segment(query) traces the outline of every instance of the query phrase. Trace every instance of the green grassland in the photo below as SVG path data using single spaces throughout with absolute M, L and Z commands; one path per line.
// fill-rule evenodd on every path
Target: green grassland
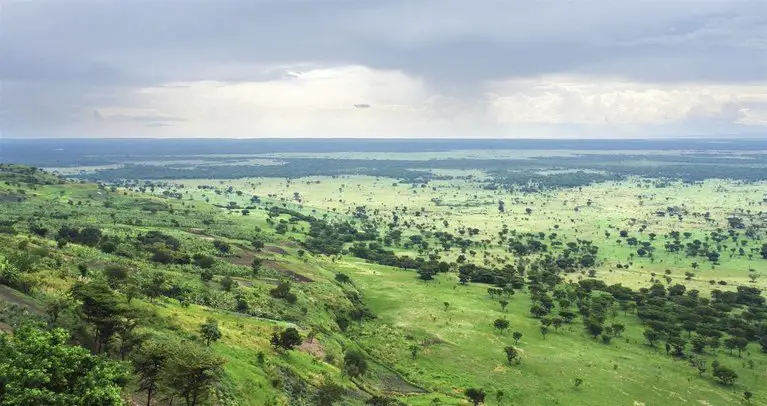
M 490 299 L 481 285 L 457 286 L 457 280 L 449 275 L 432 282 L 413 283 L 411 276 L 403 272 L 353 261 L 342 268 L 353 276 L 387 328 L 365 325 L 352 332 L 371 353 L 393 365 L 411 380 L 446 394 L 460 395 L 464 387 L 480 386 L 492 393 L 499 389 L 507 393 L 507 404 L 532 405 L 560 404 L 573 405 L 616 404 L 679 404 L 701 402 L 717 405 L 738 403 L 741 394 L 736 391 L 721 390 L 709 380 L 696 379 L 695 372 L 683 361 L 670 360 L 662 351 L 648 348 L 641 335 L 641 327 L 635 318 L 618 315 L 614 320 L 626 324 L 628 332 L 608 346 L 600 344 L 576 327 L 553 332 L 544 339 L 538 331 L 538 322 L 528 316 L 529 299 L 523 295 L 515 296 L 506 311 L 502 311 L 496 300 Z M 509 366 L 501 355 L 503 347 L 514 343 L 510 332 L 500 334 L 492 327 L 492 320 L 498 317 L 507 318 L 511 323 L 510 330 L 523 333 L 519 345 L 524 351 L 521 364 Z M 764 384 L 767 358 L 757 355 L 758 365 L 743 376 L 743 386 L 753 388 Z M 412 342 L 436 342 L 427 346 L 414 362 L 403 349 Z M 719 361 L 739 365 L 741 360 L 720 353 Z M 586 381 L 583 386 L 574 389 L 572 380 L 579 377 Z M 412 404 L 428 404 L 427 399 L 412 398 Z M 449 310 L 444 310 L 443 302 L 450 303 Z
M 467 262 L 490 266 L 517 259 L 498 238 L 501 231 L 557 233 L 562 241 L 589 240 L 599 247 L 595 266 L 564 275 L 565 282 L 594 278 L 636 289 L 650 286 L 655 278 L 668 287 L 678 282 L 707 296 L 715 289 L 731 291 L 738 285 L 767 289 L 767 263 L 757 252 L 763 241 L 745 238 L 744 255 L 724 250 L 717 262 L 664 250 L 670 231 L 691 232 L 685 241 L 704 240 L 714 231 L 729 229 L 728 217 L 737 216 L 749 225 L 765 226 L 767 184 L 714 179 L 695 184 L 637 179 L 534 192 L 487 190 L 478 180 L 486 175 L 480 171 L 441 172 L 455 178 L 410 184 L 383 177 L 346 175 L 333 177 L 175 180 L 123 187 L 66 182 L 38 172 L 31 179 L 20 179 L 17 168 L 5 168 L 0 179 L 1 263 L 9 266 L 20 252 L 29 252 L 35 264 L 24 276 L 32 288 L 26 294 L 2 286 L 0 301 L 22 305 L 44 318 L 47 303 L 77 283 L 104 280 L 102 271 L 115 264 L 129 269 L 129 280 L 143 287 L 151 283 L 152 274 L 163 273 L 169 286 L 183 287 L 184 297 L 167 294 L 153 300 L 139 293 L 131 303 L 152 313 L 157 320 L 141 327 L 148 333 L 198 342 L 199 326 L 211 317 L 217 320 L 223 336 L 209 348 L 226 361 L 223 376 L 210 402 L 233 405 L 315 405 L 314 393 L 327 381 L 339 385 L 345 393 L 335 404 L 361 404 L 378 394 L 412 405 L 468 404 L 463 392 L 469 387 L 484 388 L 488 404 L 521 405 L 718 405 L 745 404 L 743 392 L 753 392 L 750 404 L 767 404 L 767 356 L 752 342 L 741 355 L 723 348 L 705 351 L 704 357 L 738 371 L 734 386 L 720 385 L 709 372 L 700 377 L 684 358 L 668 356 L 661 346 L 649 347 L 643 336 L 644 324 L 633 312 L 613 311 L 606 322 L 625 325 L 625 332 L 607 345 L 589 336 L 579 321 L 541 335 L 539 320 L 530 316 L 531 294 L 527 287 L 517 291 L 504 311 L 483 283 L 461 284 L 454 269 L 423 282 L 413 270 L 375 264 L 348 254 L 324 255 L 304 248 L 312 224 L 285 213 L 270 217 L 268 207 L 279 207 L 332 222 L 373 223 L 382 237 L 391 230 L 392 212 L 399 215 L 404 237 L 424 235 L 430 249 L 398 244 L 388 247 L 399 256 L 436 256 L 453 263 L 462 254 L 459 249 L 439 250 L 435 232 L 478 228 Z M 159 264 L 135 240 L 154 230 L 179 240 L 180 252 L 214 257 L 211 281 L 201 280 L 203 269 L 195 264 Z M 114 251 L 72 243 L 57 246 L 55 231 L 64 226 L 97 226 L 105 236 L 119 238 Z M 276 350 L 269 344 L 272 332 L 295 326 L 306 340 L 293 351 Z M 353 379 L 343 373 L 344 352 L 362 350 L 371 366 L 367 375 Z M 641 241 L 653 241 L 653 259 L 641 256 L 618 235 L 622 230 Z M 281 281 L 290 281 L 295 303 L 272 297 L 269 292 Z M 372 314 L 341 328 L 338 317 L 364 308 Z M 513 344 L 520 350 L 520 363 L 508 364 L 502 348 Z M 126 396 L 140 402 L 142 396 L 134 379 L 125 387 Z M 69 329 L 79 322 L 74 310 L 60 322 Z M 492 324 L 497 318 L 509 320 L 509 330 L 500 333 Z M 671 207 L 684 210 L 683 217 L 656 214 Z M 255 275 L 249 266 L 254 257 L 263 259 L 263 267 Z M 227 292 L 220 283 L 226 276 L 234 279 L 236 287 Z M 229 243 L 230 252 L 220 252 L 213 242 Z M 338 283 L 337 274 L 349 275 L 351 283 Z M 48 229 L 47 235 L 32 232 L 32 225 Z M 275 229 L 282 219 L 288 226 L 282 233 Z M 117 294 L 127 299 L 125 286 L 118 286 Z M 261 249 L 252 247 L 253 239 L 266 243 Z M 499 389 L 505 393 L 499 404 L 494 396 Z M 517 344 L 511 335 L 513 331 L 523 333 Z M 2 311 L 0 323 L 13 324 Z M 84 277 L 78 268 L 82 264 L 90 270 Z M 310 344 L 306 338 L 313 330 L 317 334 Z M 244 300 L 247 312 L 237 307 Z M 410 347 L 420 349 L 413 358 Z M 363 206 L 366 220 L 358 215 Z
M 244 205 L 251 195 L 265 197 L 293 209 L 308 213 L 351 214 L 358 205 L 387 214 L 398 208 L 407 207 L 411 212 L 420 210 L 422 216 L 409 218 L 414 224 L 413 230 L 420 226 L 435 231 L 444 229 L 444 220 L 453 231 L 463 227 L 475 227 L 481 230 L 476 240 L 493 239 L 504 226 L 524 232 L 555 232 L 569 239 L 586 239 L 594 241 L 600 248 L 601 264 L 596 268 L 598 276 L 610 283 L 620 283 L 633 288 L 645 286 L 652 273 L 663 274 L 670 269 L 672 278 L 683 279 L 685 272 L 693 271 L 691 264 L 698 261 L 700 267 L 688 284 L 698 290 L 710 290 L 709 280 L 724 280 L 730 284 L 749 283 L 749 269 L 764 268 L 758 255 L 750 260 L 745 256 L 723 254 L 720 267 L 703 258 L 689 258 L 682 254 L 672 254 L 658 248 L 654 260 L 631 255 L 637 249 L 615 241 L 620 230 L 628 230 L 640 237 L 655 233 L 658 240 L 671 231 L 688 231 L 693 234 L 689 239 L 703 238 L 712 230 L 727 228 L 727 217 L 739 215 L 740 210 L 754 211 L 754 218 L 765 221 L 755 213 L 764 211 L 767 183 L 748 184 L 721 180 L 711 180 L 695 185 L 675 183 L 657 189 L 641 179 L 618 182 L 607 182 L 577 189 L 566 189 L 542 193 L 514 193 L 484 190 L 472 179 L 437 180 L 430 182 L 428 188 L 413 187 L 406 184 L 392 184 L 391 179 L 362 176 L 343 176 L 336 178 L 327 177 L 305 178 L 289 181 L 277 178 L 261 178 L 226 181 L 227 185 L 244 192 L 242 196 L 231 194 L 218 195 L 197 189 L 198 185 L 216 183 L 209 180 L 176 181 L 173 185 L 184 185 L 185 196 L 195 200 L 208 199 L 211 203 L 226 204 L 232 200 Z M 709 220 L 699 216 L 687 215 L 681 220 L 673 216 L 660 217 L 655 213 L 669 207 L 680 207 L 691 213 L 710 213 Z M 486 252 L 504 256 L 504 247 L 489 247 Z M 767 288 L 767 279 L 758 277 L 752 285 Z M 615 264 L 630 262 L 635 263 L 629 270 L 617 269 Z M 506 202 L 505 213 L 500 213 L 497 208 L 499 199 Z M 757 242 L 752 242 L 745 249 L 757 248 Z M 527 207 L 533 210 L 531 215 L 526 214 Z M 605 231 L 612 233 L 610 238 L 605 236 Z M 636 232 L 642 226 L 647 227 L 641 232 Z

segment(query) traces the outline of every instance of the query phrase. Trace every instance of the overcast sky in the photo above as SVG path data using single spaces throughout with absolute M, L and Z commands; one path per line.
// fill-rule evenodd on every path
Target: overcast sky
M 642 137 L 740 134 L 767 137 L 767 0 L 748 1 L 730 0 L 437 1 L 147 0 L 0 0 L 0 137 Z

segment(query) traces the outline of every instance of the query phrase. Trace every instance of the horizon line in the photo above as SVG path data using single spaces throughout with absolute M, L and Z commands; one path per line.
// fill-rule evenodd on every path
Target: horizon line
M 150 141 L 173 140 L 209 140 L 268 141 L 310 141 L 314 140 L 369 141 L 405 141 L 409 140 L 426 141 L 644 141 L 687 140 L 755 140 L 767 141 L 767 135 L 720 134 L 722 135 L 691 135 L 669 136 L 621 137 L 541 137 L 519 138 L 497 137 L 468 138 L 460 137 L 344 137 L 4 137 L 0 136 L 0 142 L 7 141 L 56 141 L 67 140 L 90 141 L 107 140 Z

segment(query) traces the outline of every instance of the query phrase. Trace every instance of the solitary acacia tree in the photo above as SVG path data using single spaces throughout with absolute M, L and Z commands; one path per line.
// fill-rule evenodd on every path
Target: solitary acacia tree
M 549 331 L 549 329 L 547 326 L 543 325 L 541 325 L 540 328 L 541 336 L 542 334 L 544 340 Z
M 503 348 L 506 355 L 508 363 L 511 364 L 515 361 L 518 361 L 519 357 L 519 352 L 516 347 L 512 346 L 507 346 Z
M 484 403 L 485 397 L 486 395 L 483 389 L 471 388 L 466 389 L 464 393 L 475 406 L 479 405 L 480 403 Z
M 509 328 L 509 321 L 505 319 L 496 319 L 494 322 L 494 327 L 502 333 L 503 333 L 503 331 Z
M 209 318 L 202 324 L 200 328 L 200 332 L 202 337 L 205 342 L 206 346 L 209 346 L 213 342 L 218 341 L 222 337 L 222 333 L 220 331 L 218 327 L 218 323 L 215 319 Z

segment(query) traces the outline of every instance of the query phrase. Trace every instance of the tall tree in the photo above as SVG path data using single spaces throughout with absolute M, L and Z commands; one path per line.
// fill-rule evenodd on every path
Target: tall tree
M 121 322 L 120 315 L 123 310 L 119 304 L 117 296 L 114 293 L 106 284 L 95 282 L 85 284 L 79 283 L 72 287 L 72 296 L 81 303 L 79 309 L 83 318 L 94 326 L 96 332 L 95 336 L 96 348 L 97 352 L 105 351 L 108 342 L 118 330 Z
M 43 330 L 30 325 L 23 325 L 14 331 L 13 335 L 0 334 L 0 405 L 124 405 L 120 396 L 121 390 L 127 379 L 126 372 L 121 365 L 102 356 L 94 356 L 86 349 L 76 346 L 68 345 L 69 333 L 63 329 Z
M 150 341 L 141 347 L 135 354 L 133 358 L 133 363 L 134 371 L 138 378 L 139 389 L 147 392 L 147 406 L 151 406 L 152 398 L 160 386 L 160 381 L 161 375 L 171 354 L 171 350 L 168 342 L 158 341 Z
M 224 360 L 205 347 L 188 342 L 175 346 L 167 363 L 161 382 L 184 400 L 186 406 L 196 406 L 209 397 L 213 387 L 220 381 Z
M 205 323 L 200 326 L 200 332 L 202 337 L 205 342 L 206 346 L 209 346 L 213 342 L 217 341 L 223 336 L 218 326 L 218 321 L 212 318 L 208 318 Z

